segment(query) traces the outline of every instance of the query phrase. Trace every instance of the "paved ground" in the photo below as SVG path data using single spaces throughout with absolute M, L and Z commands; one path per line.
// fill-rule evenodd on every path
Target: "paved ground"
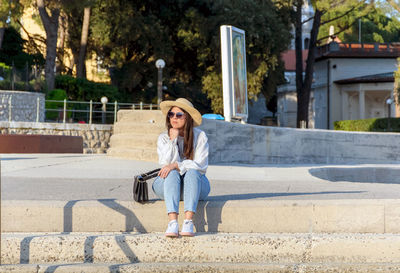
M 208 200 L 282 199 L 395 199 L 400 198 L 400 165 L 372 165 L 262 165 L 210 165 L 207 173 L 212 189 Z M 109 157 L 104 155 L 44 154 L 1 154 L 1 168 L 2 200 L 65 200 L 104 199 L 111 198 L 121 200 L 131 200 L 132 179 L 134 175 L 159 167 L 156 163 L 128 160 Z M 151 198 L 156 198 L 151 191 Z

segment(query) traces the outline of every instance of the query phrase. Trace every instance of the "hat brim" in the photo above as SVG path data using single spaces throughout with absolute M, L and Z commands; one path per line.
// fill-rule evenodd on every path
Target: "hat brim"
M 190 106 L 184 103 L 182 103 L 178 101 L 164 101 L 160 103 L 160 107 L 163 114 L 166 115 L 171 108 L 175 106 L 184 110 L 192 117 L 194 123 L 194 127 L 200 126 L 202 122 L 202 117 L 199 111 L 193 107 Z

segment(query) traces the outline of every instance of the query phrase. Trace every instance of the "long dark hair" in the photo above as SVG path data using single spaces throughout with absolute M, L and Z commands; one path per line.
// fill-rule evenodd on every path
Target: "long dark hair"
M 184 133 L 184 151 L 183 149 L 184 157 L 187 159 L 193 160 L 194 156 L 194 152 L 193 143 L 194 142 L 193 125 L 194 123 L 192 118 L 189 113 L 188 113 L 183 109 L 179 108 L 185 113 L 186 121 L 183 129 Z M 169 132 L 172 127 L 170 120 L 167 114 L 166 121 L 166 126 L 168 130 L 168 134 L 169 136 Z M 170 111 L 174 107 L 171 107 Z

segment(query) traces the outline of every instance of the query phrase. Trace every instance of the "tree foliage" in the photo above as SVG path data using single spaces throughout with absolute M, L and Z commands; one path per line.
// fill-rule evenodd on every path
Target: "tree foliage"
M 91 28 L 98 55 L 102 56 L 105 64 L 113 68 L 112 78 L 125 93 L 137 94 L 155 91 L 157 74 L 154 64 L 158 58 L 163 58 L 167 65 L 163 72 L 168 94 L 173 97 L 184 95 L 190 97 L 195 104 L 207 105 L 207 98 L 211 100 L 212 109 L 218 113 L 222 112 L 221 60 L 220 51 L 220 35 L 219 30 L 221 25 L 233 25 L 246 31 L 246 42 L 249 98 L 255 98 L 257 94 L 266 89 L 265 79 L 277 66 L 280 53 L 287 48 L 290 39 L 289 28 L 289 20 L 283 16 L 272 1 L 236 0 L 209 1 L 177 0 L 166 3 L 162 1 L 139 1 L 135 2 L 110 0 L 99 3 L 93 10 Z M 109 16 L 110 9 L 118 16 Z
M 289 16 L 290 6 L 285 0 L 191 0 L 149 1 L 110 0 L 106 1 L 94 0 L 71 1 L 65 0 L 22 0 L 37 8 L 45 6 L 39 11 L 48 36 L 52 32 L 51 41 L 54 48 L 54 28 L 49 32 L 49 21 L 55 22 L 56 15 L 60 13 L 62 25 L 65 30 L 65 42 L 60 43 L 72 51 L 72 65 L 76 64 L 80 52 L 84 7 L 91 6 L 90 23 L 88 34 L 87 51 L 89 56 L 94 52 L 98 57 L 103 67 L 109 69 L 112 83 L 119 87 L 119 98 L 125 100 L 154 100 L 156 96 L 157 76 L 155 61 L 159 58 L 165 59 L 167 65 L 163 71 L 166 98 L 172 98 L 180 96 L 189 97 L 202 112 L 213 111 L 222 114 L 222 92 L 220 42 L 220 25 L 233 25 L 246 31 L 247 70 L 249 99 L 256 98 L 261 91 L 269 101 L 282 74 L 282 65 L 279 61 L 279 56 L 288 46 L 290 39 L 290 20 Z M 50 67 L 54 69 L 55 54 L 47 54 L 46 73 L 51 74 Z M 59 61 L 67 51 L 58 49 Z M 63 73 L 72 72 L 62 69 Z
M 356 42 L 371 43 L 375 42 L 379 43 L 396 42 L 400 40 L 400 23 L 397 16 L 390 16 L 391 7 L 379 2 L 371 5 L 368 13 L 363 12 L 358 14 L 352 13 L 347 17 L 334 21 L 329 24 L 321 25 L 319 37 L 327 37 L 329 33 L 329 28 L 332 24 L 335 30 L 346 29 L 337 35 L 340 40 L 344 42 Z M 346 28 L 346 24 L 348 26 L 350 21 L 350 28 Z M 358 36 L 361 32 L 361 37 Z M 329 15 L 333 17 L 333 14 Z
M 44 65 L 44 57 L 40 54 L 29 54 L 25 52 L 25 45 L 26 41 L 22 39 L 21 35 L 14 27 L 9 27 L 5 29 L 3 45 L 2 49 L 0 51 L 0 62 L 2 62 L 9 66 L 13 65 L 17 68 L 23 68 L 27 65 L 31 66 L 31 65 L 35 64 Z
M 4 39 L 5 29 L 10 26 L 14 26 L 15 24 L 15 19 L 19 17 L 23 9 L 23 7 L 18 0 L 13 1 L 7 0 L 0 0 L 0 50 L 2 47 L 3 41 Z

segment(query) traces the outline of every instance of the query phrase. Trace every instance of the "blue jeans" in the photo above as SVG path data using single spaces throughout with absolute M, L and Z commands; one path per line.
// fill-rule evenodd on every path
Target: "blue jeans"
M 165 179 L 158 176 L 152 185 L 152 189 L 157 196 L 165 201 L 167 210 L 167 213 L 176 212 L 174 213 L 179 213 L 179 203 L 183 192 L 184 208 L 184 212 L 189 211 L 196 212 L 197 205 L 199 200 L 204 200 L 208 195 L 210 191 L 210 184 L 206 176 L 193 169 L 189 169 L 182 177 L 177 170 L 172 170 Z

